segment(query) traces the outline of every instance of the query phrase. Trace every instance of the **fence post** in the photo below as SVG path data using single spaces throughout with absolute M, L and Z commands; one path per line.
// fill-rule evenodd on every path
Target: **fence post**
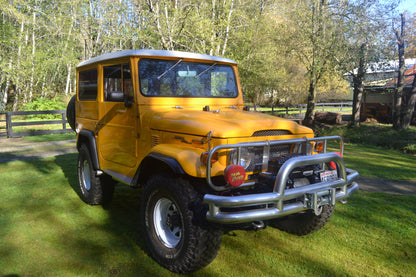
M 62 115 L 62 119 L 63 121 L 62 126 L 65 131 L 66 129 L 66 122 L 64 121 L 65 119 L 66 112 L 65 111 L 60 115 Z
M 6 126 L 7 138 L 10 138 L 12 135 L 11 117 L 11 116 L 10 112 L 6 112 Z

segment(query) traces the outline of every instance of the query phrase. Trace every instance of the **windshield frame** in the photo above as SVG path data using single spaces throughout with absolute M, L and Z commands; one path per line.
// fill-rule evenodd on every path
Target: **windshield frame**
M 239 96 L 239 88 L 237 82 L 237 75 L 234 68 L 234 65 L 223 63 L 216 61 L 191 61 L 180 59 L 141 58 L 138 62 L 139 90 L 144 97 L 153 97 L 164 98 L 168 97 L 175 98 L 199 98 L 234 99 Z M 179 74 L 181 66 L 191 66 L 191 71 L 198 67 L 203 69 L 195 73 L 195 76 L 186 76 L 191 81 L 200 83 L 189 86 L 195 90 L 197 94 L 192 93 L 191 95 L 179 94 L 178 83 L 186 89 L 189 88 L 184 80 L 177 80 L 184 77 Z M 153 73 L 146 73 L 142 67 L 144 62 L 147 62 L 149 66 L 153 62 L 161 63 L 166 62 L 166 67 L 162 72 L 148 71 Z M 168 85 L 169 88 L 164 90 L 171 93 L 165 94 L 161 91 L 160 87 L 165 77 L 173 77 L 174 81 L 169 79 L 164 85 Z M 159 89 L 153 89 L 153 93 L 148 93 L 145 89 L 149 90 L 151 85 L 149 82 L 158 82 Z M 217 77 L 220 81 L 217 80 L 217 85 L 214 84 L 215 74 L 226 74 L 226 77 Z M 203 86 L 203 88 L 195 88 L 195 86 Z M 199 80 L 205 78 L 209 81 Z M 148 82 L 145 85 L 144 81 Z M 166 76 L 173 74 L 173 76 Z

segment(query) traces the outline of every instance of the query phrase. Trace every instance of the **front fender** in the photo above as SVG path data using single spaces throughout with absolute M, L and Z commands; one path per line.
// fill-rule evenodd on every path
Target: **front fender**
M 159 144 L 152 149 L 151 153 L 158 153 L 168 157 L 170 157 L 178 162 L 180 166 L 186 174 L 195 177 L 202 178 L 206 178 L 206 165 L 202 163 L 200 157 L 205 151 L 202 149 L 195 148 L 174 144 Z M 224 166 L 222 166 L 217 162 L 212 164 L 212 176 L 219 175 L 223 174 Z

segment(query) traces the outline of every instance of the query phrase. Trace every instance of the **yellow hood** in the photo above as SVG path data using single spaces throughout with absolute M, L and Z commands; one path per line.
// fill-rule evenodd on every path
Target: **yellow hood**
M 232 138 L 251 137 L 254 132 L 264 130 L 289 130 L 293 135 L 308 134 L 313 134 L 312 130 L 289 120 L 261 113 L 227 109 L 227 110 L 216 112 L 212 112 L 189 110 L 176 110 L 160 112 L 155 112 L 152 117 L 150 125 L 151 129 L 200 136 L 205 136 L 209 131 L 213 131 L 213 137 L 218 138 Z

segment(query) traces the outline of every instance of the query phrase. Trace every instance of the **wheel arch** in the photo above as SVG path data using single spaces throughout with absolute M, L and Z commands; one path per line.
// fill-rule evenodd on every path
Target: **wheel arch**
M 166 155 L 155 152 L 152 152 L 144 158 L 139 167 L 134 177 L 133 182 L 137 186 L 143 186 L 148 178 L 152 175 L 156 173 L 161 173 L 174 176 L 182 175 L 186 174 L 179 162 L 175 159 Z
M 100 165 L 98 155 L 96 140 L 95 136 L 93 131 L 89 130 L 82 129 L 79 133 L 78 136 L 77 143 L 77 147 L 78 151 L 79 149 L 82 144 L 86 144 L 87 145 L 90 152 L 93 165 L 93 166 L 95 170 L 100 170 Z

